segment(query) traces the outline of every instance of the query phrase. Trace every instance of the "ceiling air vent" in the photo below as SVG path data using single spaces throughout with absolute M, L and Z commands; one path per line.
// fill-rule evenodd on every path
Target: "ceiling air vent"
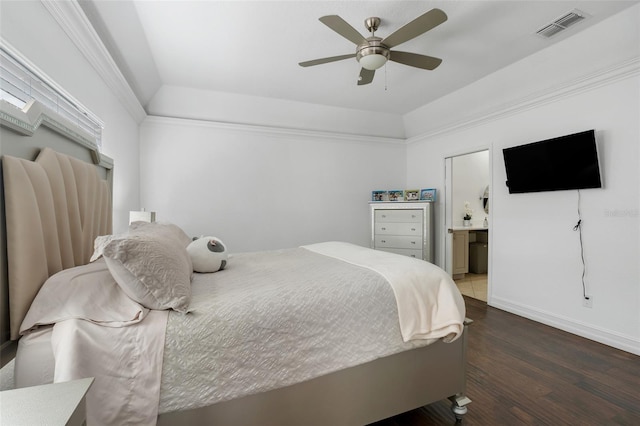
M 536 34 L 548 38 L 566 29 L 570 26 L 575 24 L 585 19 L 588 15 L 576 9 L 562 16 L 555 20 L 551 23 L 544 26 L 535 32 Z

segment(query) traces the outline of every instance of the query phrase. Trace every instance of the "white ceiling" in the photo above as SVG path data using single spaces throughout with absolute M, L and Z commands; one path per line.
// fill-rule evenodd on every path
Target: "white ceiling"
M 162 1 L 82 0 L 80 4 L 143 105 L 147 104 L 161 85 L 167 85 L 296 101 L 402 115 L 568 37 L 638 2 L 634 1 L 360 1 Z M 297 62 L 355 52 L 355 45 L 334 32 L 318 20 L 321 16 L 337 14 L 366 36 L 364 21 L 369 16 L 381 17 L 382 22 L 376 34 L 383 38 L 420 15 L 436 7 L 448 14 L 448 21 L 395 49 L 443 58 L 443 64 L 431 72 L 391 62 L 377 71 L 372 84 L 361 86 L 356 85 L 360 68 L 355 58 L 306 68 L 300 67 Z M 548 40 L 536 34 L 537 30 L 573 9 L 587 13 L 590 17 Z

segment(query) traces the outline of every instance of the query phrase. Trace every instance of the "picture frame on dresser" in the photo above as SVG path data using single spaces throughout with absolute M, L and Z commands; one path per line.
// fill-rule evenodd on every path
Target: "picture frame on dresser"
M 422 189 L 420 192 L 420 200 L 422 201 L 426 201 L 435 202 L 436 200 L 436 189 L 432 188 L 428 188 L 430 189 Z
M 388 201 L 395 202 L 404 200 L 404 190 L 392 190 L 388 191 Z
M 419 200 L 420 190 L 416 189 L 409 189 L 404 191 L 404 200 L 407 201 L 417 201 Z
M 372 191 L 372 196 L 371 201 L 378 202 L 388 201 L 389 200 L 389 196 L 387 191 L 385 190 L 374 190 L 376 191 Z

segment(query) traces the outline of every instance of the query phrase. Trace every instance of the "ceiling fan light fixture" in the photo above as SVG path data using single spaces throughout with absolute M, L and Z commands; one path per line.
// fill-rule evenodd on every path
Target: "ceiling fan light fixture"
M 357 52 L 356 57 L 361 66 L 366 69 L 373 71 L 379 69 L 386 63 L 390 56 L 390 50 L 385 46 L 380 43 L 380 39 L 376 37 L 370 37 L 367 43 L 359 46 Z
M 387 61 L 387 57 L 381 54 L 371 54 L 361 58 L 359 62 L 362 67 L 368 70 L 376 70 L 382 67 Z
M 432 70 L 438 67 L 443 59 L 419 54 L 394 50 L 392 59 L 391 54 L 391 49 L 416 37 L 447 21 L 447 16 L 442 10 L 434 8 L 395 31 L 384 39 L 375 36 L 375 32 L 378 28 L 381 22 L 380 18 L 374 17 L 365 19 L 365 27 L 371 33 L 370 37 L 365 38 L 347 22 L 338 15 L 329 15 L 318 18 L 321 22 L 338 34 L 356 45 L 356 53 L 329 57 L 309 61 L 299 62 L 300 66 L 305 67 L 338 61 L 355 57 L 362 68 L 359 75 L 358 86 L 365 85 L 372 82 L 376 70 L 385 65 L 388 60 L 405 65 L 427 70 Z

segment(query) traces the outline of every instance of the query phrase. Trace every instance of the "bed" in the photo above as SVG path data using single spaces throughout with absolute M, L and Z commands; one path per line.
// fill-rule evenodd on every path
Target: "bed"
M 463 416 L 470 401 L 465 394 L 467 324 L 459 323 L 459 334 L 446 329 L 443 336 L 426 335 L 404 336 L 401 306 L 387 302 L 403 291 L 389 285 L 398 266 L 404 271 L 425 266 L 408 259 L 336 241 L 289 249 L 232 255 L 224 272 L 191 275 L 191 313 L 141 308 L 141 314 L 134 314 L 131 324 L 145 324 L 163 313 L 166 317 L 162 337 L 164 359 L 152 350 L 145 364 L 163 370 L 159 404 L 151 421 L 161 425 L 184 424 L 284 425 L 289 424 L 368 424 L 449 397 L 456 418 Z M 57 276 L 79 269 L 84 277 L 88 268 L 106 278 L 114 273 L 99 260 L 90 263 L 97 237 L 111 235 L 111 185 L 113 162 L 63 132 L 42 126 L 29 138 L 6 127 L 1 129 L 4 179 L 3 208 L 3 291 L 8 293 L 11 340 L 20 340 L 16 364 L 42 367 L 25 382 L 53 380 L 51 353 L 52 329 L 74 321 L 62 321 L 53 326 L 39 324 L 37 319 L 20 329 L 29 319 L 38 298 L 51 302 L 65 292 L 43 286 Z M 195 367 L 179 365 L 183 355 L 200 350 L 203 341 L 191 342 L 187 336 L 173 337 L 172 330 L 193 327 L 180 321 L 196 318 L 210 306 L 233 313 L 236 323 L 223 325 L 208 337 L 221 347 L 236 337 L 235 356 L 221 355 L 215 360 L 228 374 L 217 376 L 209 384 L 186 380 Z M 270 311 L 278 310 L 276 300 L 290 301 L 291 288 L 282 288 L 282 271 L 307 270 L 337 270 L 330 281 L 342 281 L 339 295 L 333 287 L 322 290 L 324 282 L 295 278 L 306 285 L 295 284 L 298 293 L 316 292 L 315 301 L 302 309 L 293 304 L 284 306 L 286 321 L 281 311 L 273 325 L 264 317 L 250 327 L 244 326 L 256 312 L 237 314 L 238 306 L 253 307 L 268 303 Z M 366 320 L 373 326 L 342 338 L 335 334 L 327 354 L 317 348 L 325 337 L 316 335 L 321 328 L 354 329 L 359 321 L 345 315 L 348 310 L 377 315 Z M 342 319 L 314 326 L 316 331 L 280 329 L 306 321 L 304 317 L 320 301 L 335 309 L 314 314 L 317 318 L 334 317 Z M 262 355 L 266 344 L 280 334 L 285 338 L 273 341 L 274 350 L 284 346 L 297 333 L 308 340 L 291 344 L 284 354 Z M 249 284 L 248 277 L 265 275 L 268 269 L 277 275 L 272 284 Z M 68 364 L 75 369 L 79 363 L 66 342 L 55 357 L 69 356 Z M 374 289 L 377 296 L 364 295 L 351 283 L 361 279 Z M 440 277 L 439 297 L 458 298 L 454 293 L 443 295 L 449 279 Z M 251 356 L 245 354 L 250 341 L 261 342 Z M 207 369 L 219 368 L 200 355 L 196 362 L 207 363 Z M 234 304 L 224 307 L 218 301 L 236 298 Z M 223 293 L 207 295 L 214 283 Z M 257 334 L 248 337 L 239 333 L 244 327 Z M 392 343 L 381 350 L 377 340 L 386 340 Z M 358 302 L 339 307 L 340 299 L 354 301 Z M 338 353 L 349 353 L 348 360 L 339 360 Z M 183 380 L 189 389 L 175 389 Z M 371 345 L 367 352 L 353 349 Z M 137 330 L 129 324 L 119 329 Z M 150 335 L 146 331 L 131 340 Z M 78 320 L 82 328 L 90 321 Z M 247 287 L 244 294 L 238 293 L 240 287 Z M 267 300 L 266 292 L 276 295 Z

